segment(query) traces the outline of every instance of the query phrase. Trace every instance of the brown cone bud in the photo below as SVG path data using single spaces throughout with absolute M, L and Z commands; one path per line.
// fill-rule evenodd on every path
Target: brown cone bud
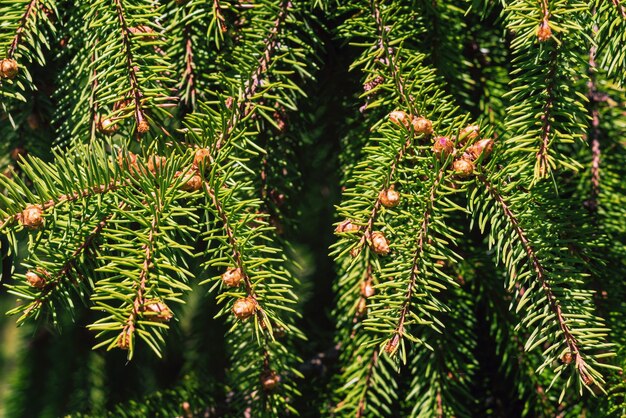
M 137 132 L 141 134 L 148 132 L 150 127 L 148 121 L 144 119 L 143 119 L 141 120 L 140 120 L 137 126 Z
M 116 344 L 118 348 L 122 349 L 123 350 L 128 350 L 130 346 L 131 338 L 131 333 L 129 329 L 125 327 L 122 331 L 118 336 Z
M 241 268 L 234 268 L 230 267 L 226 272 L 222 274 L 221 278 L 224 285 L 228 287 L 235 287 L 239 286 L 243 277 Z
M 122 170 L 128 170 L 131 174 L 136 174 L 140 173 L 140 172 L 137 160 L 137 155 L 129 151 L 125 155 L 121 150 L 118 154 L 117 159 L 118 164 Z
M 485 160 L 490 155 L 493 149 L 494 140 L 490 138 L 488 139 L 483 139 L 477 142 L 473 145 L 468 148 L 467 152 L 472 158 L 472 160 L 477 160 L 482 154 Z
M 99 116 L 97 120 L 96 126 L 99 132 L 106 135 L 111 135 L 118 130 L 118 125 L 111 119 L 107 118 L 103 116 Z
M 453 166 L 454 171 L 459 177 L 464 178 L 468 177 L 472 175 L 474 170 L 474 163 L 465 159 L 459 159 L 454 161 Z
M 413 117 L 411 123 L 413 127 L 414 133 L 419 134 L 429 135 L 433 133 L 433 127 L 431 121 L 423 117 Z
M 194 156 L 193 165 L 196 167 L 207 166 L 210 162 L 210 150 L 206 148 L 201 148 L 196 150 Z
M 144 312 L 146 319 L 155 322 L 168 322 L 173 316 L 173 314 L 169 308 L 164 302 L 157 300 L 150 300 L 145 302 L 141 309 L 142 312 Z
M 572 353 L 568 351 L 569 352 L 566 352 L 562 355 L 561 360 L 564 364 L 568 365 L 571 364 L 571 363 L 573 359 Z
M 396 333 L 391 340 L 387 343 L 384 349 L 385 352 L 391 356 L 394 355 L 398 348 L 398 347 L 400 340 L 400 336 Z
M 372 282 L 368 280 L 361 282 L 361 294 L 364 298 L 368 298 L 372 297 L 375 293 L 375 290 L 371 283 Z
M 454 152 L 454 142 L 447 137 L 446 136 L 436 137 L 433 146 L 433 152 L 440 158 L 446 158 Z
M 389 243 L 385 235 L 381 232 L 373 232 L 371 236 L 371 247 L 374 252 L 379 255 L 387 255 L 390 251 Z
M 477 125 L 470 125 L 461 130 L 459 137 L 459 143 L 464 144 L 470 142 L 470 143 L 479 137 L 480 131 L 480 127 Z
M 148 162 L 147 166 L 149 171 L 155 174 L 159 171 L 160 171 L 165 167 L 166 161 L 166 157 L 156 155 L 152 155 L 148 157 Z
M 358 302 L 357 304 L 356 311 L 356 315 L 359 317 L 363 317 L 367 312 L 367 302 L 365 298 L 361 297 Z
M 278 386 L 280 382 L 280 376 L 276 372 L 271 370 L 267 370 L 260 375 L 261 385 L 265 391 L 271 391 L 275 390 Z
M 197 191 L 202 189 L 203 182 L 201 176 L 196 172 L 188 172 L 188 174 L 184 175 L 183 183 L 181 187 L 183 190 L 192 192 L 193 191 Z M 181 172 L 176 173 L 176 177 L 183 175 Z
M 15 60 L 10 58 L 6 58 L 0 61 L 0 77 L 3 78 L 13 79 L 17 74 L 19 70 L 19 66 Z
M 542 42 L 546 41 L 551 38 L 552 34 L 551 28 L 550 28 L 548 20 L 544 18 L 537 28 L 536 34 L 539 41 Z
M 232 309 L 233 313 L 237 319 L 244 320 L 254 315 L 257 308 L 257 304 L 256 300 L 252 297 L 247 297 L 245 298 L 241 298 L 236 301 L 235 302 Z
M 400 193 L 395 190 L 393 184 L 389 189 L 381 191 L 379 195 L 379 199 L 382 205 L 389 208 L 397 206 L 400 202 Z
M 41 227 L 44 223 L 43 212 L 41 205 L 34 205 L 30 204 L 18 216 L 18 218 L 22 225 L 30 229 L 37 229 Z
M 360 230 L 360 226 L 356 225 L 350 220 L 347 219 L 343 221 L 335 228 L 335 233 L 351 233 L 356 232 Z
M 33 288 L 41 289 L 45 287 L 46 283 L 45 274 L 41 272 L 37 272 L 29 271 L 25 274 L 26 279 L 30 286 L 35 287 Z
M 399 110 L 395 110 L 395 111 L 390 112 L 388 116 L 390 121 L 400 126 L 404 126 L 407 129 L 410 123 L 408 115 L 403 111 Z
M 28 153 L 26 149 L 21 146 L 19 146 L 10 151 L 10 155 L 12 159 L 18 161 L 23 158 L 25 158 Z

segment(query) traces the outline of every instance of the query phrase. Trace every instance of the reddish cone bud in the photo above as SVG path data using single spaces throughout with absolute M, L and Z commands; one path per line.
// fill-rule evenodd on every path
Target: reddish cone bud
M 158 300 L 152 300 L 150 301 L 146 301 L 144 305 L 141 310 L 146 314 L 146 318 L 151 321 L 156 322 L 166 322 L 170 320 L 174 315 L 166 304 Z
M 269 392 L 275 390 L 278 386 L 280 382 L 280 377 L 275 371 L 270 370 L 263 372 L 260 376 L 261 384 L 264 390 Z
M 353 224 L 351 220 L 344 220 L 335 228 L 335 232 L 338 233 L 351 233 L 356 232 L 360 230 L 360 226 Z
M 382 205 L 389 208 L 397 206 L 400 202 L 400 193 L 395 190 L 393 184 L 389 189 L 381 191 L 379 195 L 379 199 Z
M 370 281 L 368 279 L 367 281 L 363 281 L 361 284 L 361 294 L 364 298 L 368 298 L 374 295 L 375 294 L 375 290 Z
M 46 280 L 43 276 L 45 275 L 41 272 L 37 273 L 32 271 L 28 271 L 25 276 L 27 281 L 29 285 L 35 288 L 40 289 L 44 288 L 46 284 Z
M 435 138 L 435 141 L 433 145 L 433 152 L 440 158 L 446 158 L 454 152 L 454 142 L 447 137 L 443 136 Z
M 30 229 L 37 229 L 41 227 L 44 223 L 43 212 L 41 205 L 34 205 L 30 204 L 18 215 L 18 219 L 22 225 Z
M 468 177 L 472 175 L 474 170 L 474 163 L 465 159 L 459 159 L 454 161 L 453 165 L 453 169 L 456 174 L 460 177 L 464 178 Z
M 194 156 L 193 165 L 196 167 L 207 166 L 210 162 L 210 150 L 206 148 L 201 148 L 196 150 Z
M 244 320 L 254 315 L 257 308 L 257 304 L 256 300 L 252 297 L 247 297 L 245 298 L 241 298 L 236 301 L 235 302 L 232 309 L 233 313 L 237 319 Z
M 479 137 L 480 131 L 480 127 L 477 125 L 470 125 L 461 130 L 459 137 L 459 143 L 464 144 L 470 142 L 470 143 Z
M 484 139 L 477 142 L 473 145 L 467 149 L 467 153 L 471 156 L 472 160 L 477 160 L 482 154 L 484 157 L 484 159 L 488 158 L 491 153 L 493 149 L 494 140 L 490 138 L 491 139 Z
M 224 285 L 228 287 L 235 287 L 239 286 L 241 282 L 243 277 L 242 272 L 240 268 L 234 268 L 230 267 L 226 272 L 222 274 L 221 278 Z
M 15 78 L 19 70 L 19 66 L 15 60 L 10 58 L 6 58 L 0 61 L 0 78 L 4 78 L 11 79 Z
M 379 255 L 387 255 L 390 251 L 389 243 L 385 235 L 381 232 L 374 232 L 371 236 L 371 247 L 374 252 Z
M 538 39 L 540 42 L 544 42 L 551 38 L 552 34 L 551 28 L 550 28 L 548 20 L 544 18 L 537 28 L 536 35 Z
M 400 126 L 405 126 L 403 127 L 408 128 L 410 122 L 409 119 L 408 115 L 404 111 L 396 110 L 391 112 L 390 112 L 388 116 L 390 121 Z
M 147 166 L 149 171 L 155 174 L 164 168 L 166 163 L 166 158 L 161 156 L 153 155 L 149 157 Z
M 419 134 L 429 135 L 433 133 L 433 127 L 431 121 L 423 117 L 413 117 L 411 123 L 413 127 L 414 133 Z

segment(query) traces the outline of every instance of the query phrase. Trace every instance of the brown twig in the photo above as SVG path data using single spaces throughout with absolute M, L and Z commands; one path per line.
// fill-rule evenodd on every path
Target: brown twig
M 38 0 L 31 0 L 28 5 L 24 14 L 21 19 L 12 42 L 7 52 L 7 58 L 13 58 L 14 54 L 21 39 L 22 34 L 25 30 L 28 21 L 32 16 L 36 16 L 37 11 L 37 7 Z
M 549 283 L 544 269 L 537 255 L 524 231 L 520 225 L 517 217 L 503 197 L 487 179 L 484 175 L 479 175 L 478 178 L 492 197 L 497 203 L 508 220 L 524 249 L 526 253 L 528 260 L 532 266 L 534 271 L 548 302 L 549 307 L 555 316 L 566 343 L 570 352 L 575 359 L 576 368 L 585 381 L 590 378 L 586 363 L 579 350 L 577 341 L 563 315 L 562 309 Z
M 133 61 L 132 48 L 132 44 L 129 27 L 126 20 L 124 7 L 123 6 L 123 0 L 114 0 L 116 6 L 117 14 L 121 29 L 122 42 L 125 52 L 127 69 L 128 73 L 132 98 L 135 108 L 135 116 L 138 127 L 142 122 L 146 123 L 144 113 L 142 109 L 141 101 L 142 95 L 139 84 L 136 67 Z
M 239 121 L 249 116 L 253 109 L 249 104 L 250 99 L 256 94 L 257 90 L 261 83 L 261 75 L 266 72 L 272 58 L 272 56 L 278 45 L 278 38 L 281 28 L 287 17 L 289 9 L 293 6 L 291 0 L 284 0 L 281 4 L 280 10 L 268 35 L 264 42 L 265 46 L 263 53 L 259 59 L 258 64 L 252 72 L 246 83 L 244 90 L 237 101 L 236 107 L 232 111 L 225 130 L 216 141 L 215 148 L 218 152 L 234 131 Z
M 429 199 L 423 216 L 423 220 L 417 240 L 417 249 L 415 252 L 412 263 L 410 280 L 406 291 L 406 295 L 400 312 L 400 316 L 394 334 L 398 339 L 402 338 L 404 331 L 404 325 L 406 317 L 409 312 L 413 293 L 417 282 L 417 277 L 420 272 L 418 265 L 424 253 L 424 244 L 427 236 L 431 214 L 434 206 L 436 195 L 436 191 L 444 176 L 446 167 L 444 164 L 440 169 L 434 182 L 430 190 Z M 394 340 L 390 338 L 390 344 Z

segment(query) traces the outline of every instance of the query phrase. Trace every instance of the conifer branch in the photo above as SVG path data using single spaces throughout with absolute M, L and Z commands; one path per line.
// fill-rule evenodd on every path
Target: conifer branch
M 136 283 L 136 292 L 132 304 L 130 313 L 126 321 L 126 325 L 122 329 L 121 336 L 128 339 L 130 346 L 136 327 L 137 319 L 141 312 L 141 310 L 145 303 L 145 295 L 148 277 L 153 264 L 154 238 L 158 231 L 160 211 L 159 211 L 160 201 L 155 208 L 155 214 L 150 225 L 150 229 L 147 237 L 147 241 L 142 248 L 144 255 L 140 273 Z
M 30 19 L 35 17 L 37 13 L 39 0 L 31 0 L 28 4 L 26 8 L 25 12 L 19 23 L 14 37 L 8 49 L 7 54 L 7 58 L 13 58 L 15 51 L 17 48 L 23 33 L 26 29 L 27 24 Z
M 366 412 L 367 392 L 371 387 L 373 382 L 373 378 L 374 370 L 376 366 L 378 359 L 378 352 L 374 349 L 371 358 L 368 362 L 367 373 L 365 378 L 365 382 L 363 386 L 362 393 L 358 401 L 358 405 L 356 414 L 356 418 L 362 418 Z
M 258 61 L 258 64 L 251 73 L 243 85 L 243 90 L 236 102 L 235 109 L 232 111 L 225 130 L 216 141 L 215 148 L 218 152 L 235 130 L 239 121 L 245 119 L 252 112 L 254 108 L 249 102 L 256 94 L 261 82 L 261 77 L 268 69 L 278 44 L 278 38 L 282 27 L 288 15 L 289 10 L 292 6 L 291 0 L 281 0 L 280 9 L 271 29 L 264 41 L 264 49 Z
M 433 208 L 436 202 L 436 191 L 444 177 L 447 164 L 444 164 L 439 170 L 430 190 L 423 215 L 423 218 L 417 239 L 417 245 L 411 265 L 410 276 L 405 298 L 401 308 L 394 335 L 389 341 L 386 346 L 386 350 L 389 354 L 395 352 L 404 333 L 404 326 L 406 318 L 410 311 L 411 303 L 417 284 L 417 277 L 421 272 L 420 264 L 424 253 L 424 249 L 425 241 L 428 237 L 428 232 L 430 219 Z
M 17 309 L 25 311 L 18 321 L 19 322 L 23 320 L 33 312 L 42 307 L 45 300 L 48 299 L 64 278 L 68 277 L 77 264 L 79 257 L 92 247 L 93 244 L 114 214 L 108 214 L 100 221 L 82 241 L 69 256 L 59 269 L 59 270 L 53 273 L 47 272 L 41 274 L 46 274 L 45 281 L 45 285 L 42 290 L 28 306 L 21 306 L 15 310 L 9 313 L 17 312 Z M 124 210 L 126 204 L 120 204 L 120 210 Z
M 576 368 L 581 377 L 586 384 L 590 384 L 593 380 L 587 369 L 588 367 L 582 353 L 579 348 L 577 340 L 569 326 L 560 304 L 551 287 L 542 264 L 520 224 L 517 216 L 511 209 L 504 198 L 484 175 L 479 175 L 478 179 L 482 183 L 489 194 L 497 203 L 499 208 L 509 221 L 512 228 L 520 242 L 535 273 L 537 279 L 543 291 L 549 307 L 556 319 L 559 327 L 562 333 L 562 337 L 568 348 L 574 360 Z
M 546 97 L 542 112 L 541 119 L 542 126 L 541 129 L 541 140 L 539 150 L 537 153 L 537 173 L 540 178 L 545 177 L 549 170 L 550 166 L 549 150 L 551 133 L 551 122 L 554 97 L 553 94 L 557 66 L 558 54 L 556 46 L 550 53 L 550 59 L 547 64 L 549 69 L 546 77 L 547 81 L 547 85 L 545 91 Z M 546 20 L 549 12 L 547 8 L 546 1 L 542 0 L 542 5 L 544 5 L 544 15 Z
M 123 0 L 115 0 L 115 5 L 121 31 L 121 36 L 126 62 L 126 72 L 127 70 L 130 86 L 130 92 L 134 105 L 134 110 L 138 133 L 143 129 L 147 129 L 147 127 L 139 127 L 147 124 L 143 110 L 142 111 L 141 100 L 142 96 L 135 67 L 136 65 L 133 60 L 133 56 L 131 42 L 132 44 L 129 28 L 126 20 L 125 13 L 126 13 L 123 4 Z

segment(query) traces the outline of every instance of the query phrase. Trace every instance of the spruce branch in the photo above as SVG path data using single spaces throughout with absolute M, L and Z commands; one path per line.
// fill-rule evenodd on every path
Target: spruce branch
M 612 367 L 598 360 L 610 355 L 610 345 L 603 342 L 607 330 L 600 319 L 592 314 L 590 306 L 575 299 L 584 300 L 591 297 L 589 292 L 579 288 L 581 281 L 569 276 L 571 272 L 566 266 L 561 273 L 552 266 L 549 271 L 545 266 L 546 260 L 540 259 L 539 250 L 546 258 L 550 251 L 556 251 L 555 257 L 560 257 L 556 248 L 547 249 L 542 246 L 537 248 L 522 225 L 520 216 L 492 182 L 485 174 L 478 174 L 478 180 L 495 204 L 495 211 L 479 211 L 483 220 L 487 213 L 495 217 L 492 222 L 500 223 L 504 221 L 511 234 L 515 237 L 513 241 L 500 237 L 497 241 L 490 237 L 491 243 L 497 242 L 499 255 L 509 270 L 510 280 L 509 286 L 519 283 L 524 287 L 518 290 L 519 299 L 516 310 L 525 309 L 533 313 L 522 320 L 520 326 L 535 327 L 525 346 L 525 350 L 530 350 L 545 342 L 548 346 L 544 352 L 545 360 L 539 371 L 551 363 L 567 356 L 570 360 L 555 368 L 556 374 L 555 378 L 562 374 L 565 367 L 573 367 L 582 386 L 600 388 L 604 380 L 595 367 Z M 540 313 L 543 302 L 550 313 Z M 535 296 L 537 287 L 541 288 L 542 298 Z M 523 272 L 523 266 L 526 262 L 531 271 Z M 561 396 L 572 381 L 568 379 Z M 497 213 L 505 219 L 499 220 Z M 547 330 L 557 328 L 559 332 Z
M 136 68 L 133 57 L 131 35 L 130 29 L 126 20 L 126 12 L 124 7 L 123 0 L 115 0 L 115 5 L 119 22 L 124 53 L 126 60 L 126 71 L 128 75 L 130 87 L 130 93 L 134 106 L 134 114 L 136 121 L 136 127 L 137 133 L 145 133 L 149 128 L 141 104 L 142 93 L 140 89 Z

